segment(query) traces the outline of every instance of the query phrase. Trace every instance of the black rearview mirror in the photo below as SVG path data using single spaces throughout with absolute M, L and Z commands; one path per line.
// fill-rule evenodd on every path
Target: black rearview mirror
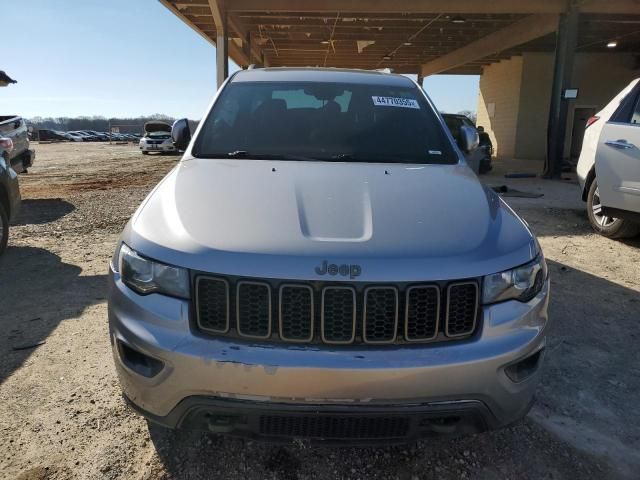
M 176 148 L 183 151 L 187 149 L 188 146 L 191 139 L 191 135 L 188 120 L 185 118 L 179 119 L 174 122 L 172 127 L 171 134 L 173 142 Z

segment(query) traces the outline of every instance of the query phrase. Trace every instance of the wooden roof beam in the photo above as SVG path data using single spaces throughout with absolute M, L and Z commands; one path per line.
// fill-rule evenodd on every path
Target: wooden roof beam
M 215 46 L 215 43 L 212 38 L 205 33 L 196 25 L 184 14 L 175 6 L 168 0 L 159 0 L 159 2 L 199 35 L 203 38 L 208 42 Z
M 234 0 L 228 5 L 229 11 L 246 12 L 252 11 L 259 12 L 301 12 L 382 13 L 431 13 L 470 14 L 474 13 L 489 14 L 509 13 L 536 14 L 562 13 L 567 11 L 573 0 L 493 0 L 486 2 L 475 0 L 379 0 L 375 2 L 368 0 L 316 0 L 312 1 L 288 0 Z M 640 8 L 640 0 L 579 0 L 577 6 L 579 11 L 585 13 L 625 13 L 630 14 L 637 13 Z
M 421 66 L 421 73 L 423 77 L 444 72 L 451 69 L 462 66 L 475 60 L 488 56 L 530 41 L 556 31 L 559 17 L 557 14 L 540 14 L 526 17 L 506 27 Z

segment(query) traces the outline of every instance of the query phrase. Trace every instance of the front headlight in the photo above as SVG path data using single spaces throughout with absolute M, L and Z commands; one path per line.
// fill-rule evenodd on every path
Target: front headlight
M 123 283 L 138 293 L 144 295 L 152 293 L 159 293 L 175 297 L 188 299 L 190 297 L 189 274 L 187 269 L 164 264 L 142 257 L 122 242 L 120 249 L 116 269 L 120 273 Z
M 529 263 L 511 270 L 485 276 L 483 280 L 483 303 L 488 304 L 513 299 L 526 302 L 535 297 L 542 289 L 548 274 L 547 266 L 543 256 L 539 255 L 536 259 Z

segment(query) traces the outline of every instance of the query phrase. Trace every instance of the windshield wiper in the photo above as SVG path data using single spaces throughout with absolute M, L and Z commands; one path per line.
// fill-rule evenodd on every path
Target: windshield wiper
M 351 153 L 341 153 L 332 156 L 329 161 L 351 161 L 359 163 L 408 163 L 406 164 L 415 163 L 420 164 L 429 163 L 433 163 L 435 162 L 430 162 L 420 159 L 411 159 L 403 157 L 393 156 L 381 156 L 376 158 L 366 157 Z
M 236 150 L 231 152 L 221 153 L 217 153 L 198 155 L 203 158 L 239 158 L 259 160 L 273 160 L 306 161 L 316 161 L 320 160 L 319 158 L 309 157 L 300 155 L 282 154 L 255 153 L 244 150 Z
M 339 153 L 341 154 L 332 155 L 331 160 L 339 161 L 350 160 L 354 160 L 354 158 L 353 154 L 349 153 Z
M 226 155 L 230 157 L 246 157 L 248 153 L 247 151 L 243 150 L 237 150 L 235 151 L 229 152 L 228 151 Z
M 345 161 L 352 161 L 358 163 L 395 163 L 387 157 L 376 159 L 358 156 L 351 153 L 341 153 L 332 156 L 330 161 L 338 161 L 336 162 Z

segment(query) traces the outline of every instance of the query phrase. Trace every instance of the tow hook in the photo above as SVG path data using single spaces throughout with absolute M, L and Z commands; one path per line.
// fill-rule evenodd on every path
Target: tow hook
M 224 415 L 212 415 L 208 415 L 208 429 L 213 433 L 228 433 L 232 431 L 239 417 L 234 416 Z

